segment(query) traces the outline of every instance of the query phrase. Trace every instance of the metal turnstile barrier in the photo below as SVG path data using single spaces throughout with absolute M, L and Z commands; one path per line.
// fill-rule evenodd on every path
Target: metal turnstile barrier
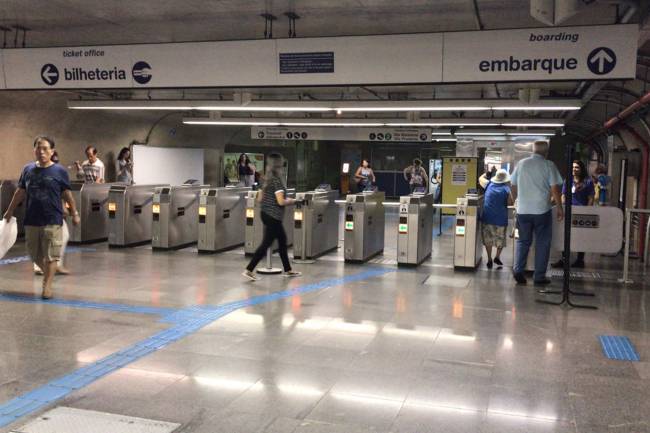
M 179 249 L 197 243 L 198 239 L 198 218 L 199 196 L 202 189 L 206 188 L 206 185 L 182 185 L 180 186 L 168 186 L 156 188 L 153 196 L 152 215 L 152 248 L 159 250 Z
M 399 212 L 398 234 L 397 239 L 397 260 L 398 266 L 403 265 L 419 265 L 426 259 L 431 256 L 432 251 L 433 211 L 433 194 L 412 194 L 400 197 Z
M 110 187 L 108 198 L 108 241 L 109 247 L 123 247 L 134 246 L 149 243 L 152 239 L 152 207 L 154 190 L 158 187 L 169 186 L 167 185 L 135 185 L 115 184 Z
M 261 205 L 257 200 L 257 194 L 262 194 L 261 190 L 256 191 L 249 191 L 246 196 L 245 233 L 245 240 L 244 247 L 245 255 L 252 255 L 261 243 L 263 238 L 264 230 L 264 226 L 261 217 Z M 293 244 L 293 238 L 294 232 L 293 228 L 294 204 L 285 206 L 283 225 L 287 236 L 287 245 L 290 246 Z M 287 189 L 287 197 L 295 197 L 295 189 Z M 277 242 L 274 242 L 271 248 L 275 252 L 277 249 Z
M 297 259 L 313 259 L 338 248 L 338 234 L 339 222 L 338 205 L 334 202 L 339 193 L 337 189 L 326 191 L 313 191 L 297 193 L 296 198 L 297 203 L 294 210 L 293 256 Z
M 198 212 L 198 249 L 200 253 L 208 253 L 224 251 L 244 244 L 245 236 L 245 226 L 242 222 L 244 221 L 246 209 L 246 196 L 251 191 L 251 187 L 222 187 L 201 190 Z
M 363 262 L 383 252 L 384 246 L 385 215 L 384 208 L 385 193 L 378 191 L 347 195 L 344 226 L 344 257 L 346 262 Z
M 15 192 L 18 188 L 18 180 L 0 180 L 0 219 L 8 209 Z M 14 210 L 14 217 L 16 218 L 18 227 L 18 235 L 20 236 L 24 235 L 24 221 L 26 205 L 24 201 Z
M 476 194 L 466 194 L 466 196 L 457 199 L 456 219 L 454 229 L 454 268 L 465 269 L 474 269 L 479 265 L 482 255 L 482 245 L 480 233 L 481 226 L 480 219 L 483 203 L 483 197 Z
M 102 184 L 98 183 L 87 184 L 82 182 L 73 181 L 71 184 L 71 191 L 79 212 L 80 222 L 77 226 L 72 223 L 72 216 L 68 215 L 66 218 L 70 236 L 69 243 L 88 243 L 104 241 L 108 239 L 108 216 L 107 207 L 109 191 L 113 184 L 106 183 Z

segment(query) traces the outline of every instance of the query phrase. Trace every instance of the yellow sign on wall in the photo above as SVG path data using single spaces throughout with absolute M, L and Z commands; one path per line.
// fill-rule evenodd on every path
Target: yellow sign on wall
M 474 157 L 444 157 L 442 163 L 442 204 L 456 204 L 457 198 L 464 197 L 468 190 L 477 188 L 478 172 L 478 158 Z M 443 209 L 443 214 L 450 215 L 455 215 L 455 209 Z

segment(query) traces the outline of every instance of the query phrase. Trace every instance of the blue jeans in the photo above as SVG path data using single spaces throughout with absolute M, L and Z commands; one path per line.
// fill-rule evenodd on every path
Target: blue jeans
M 524 273 L 529 251 L 534 239 L 535 241 L 535 262 L 534 281 L 540 281 L 546 278 L 546 272 L 549 259 L 552 237 L 552 211 L 542 214 L 517 214 L 517 224 L 519 236 L 516 242 L 517 250 L 513 270 L 516 273 Z

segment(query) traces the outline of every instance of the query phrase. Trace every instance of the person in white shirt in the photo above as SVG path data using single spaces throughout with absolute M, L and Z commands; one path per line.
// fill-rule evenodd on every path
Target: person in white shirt
M 77 173 L 77 179 L 86 181 L 84 183 L 105 183 L 105 168 L 103 163 L 97 156 L 97 149 L 92 145 L 86 147 L 85 152 L 87 159 L 82 163 L 79 161 L 75 161 Z

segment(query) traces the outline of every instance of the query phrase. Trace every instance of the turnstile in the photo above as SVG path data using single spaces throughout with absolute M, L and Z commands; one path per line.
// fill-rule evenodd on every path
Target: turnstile
M 338 248 L 339 209 L 335 201 L 339 194 L 338 190 L 316 191 L 296 193 L 296 199 L 297 203 L 294 210 L 294 217 L 293 254 L 294 258 L 307 259 L 313 259 Z
M 374 256 L 383 252 L 384 246 L 384 234 L 385 218 L 384 207 L 385 193 L 378 191 L 347 195 L 344 226 L 344 257 L 346 262 L 364 262 Z
M 482 245 L 480 231 L 481 229 L 480 216 L 483 204 L 483 197 L 476 194 L 466 194 L 466 196 L 457 199 L 456 219 L 454 233 L 454 268 L 474 269 L 479 265 L 482 255 Z
M 161 250 L 178 249 L 197 243 L 198 239 L 198 218 L 199 196 L 202 189 L 206 188 L 206 185 L 183 185 L 179 186 L 168 186 L 156 188 L 153 195 L 152 214 L 152 245 L 153 249 Z
M 245 226 L 243 222 L 245 217 L 246 203 L 246 195 L 252 189 L 248 187 L 222 187 L 222 188 L 201 189 L 198 213 L 198 252 L 216 252 L 226 250 L 243 244 L 245 237 Z
M 414 194 L 400 197 L 397 248 L 397 259 L 398 265 L 419 265 L 426 259 L 431 256 L 432 251 L 433 211 L 433 194 Z
M 66 218 L 70 236 L 69 243 L 88 243 L 104 241 L 108 239 L 108 216 L 107 207 L 109 192 L 112 184 L 106 183 L 103 184 L 97 183 L 88 184 L 83 182 L 73 181 L 71 184 L 71 191 L 79 213 L 80 222 L 77 226 L 72 223 L 72 216 L 68 215 Z
M 0 180 L 0 217 L 1 219 L 8 208 L 15 192 L 18 188 L 18 180 Z M 24 220 L 26 205 L 24 200 L 14 211 L 14 217 L 16 218 L 18 227 L 18 235 L 20 236 L 24 235 Z
M 109 247 L 121 247 L 132 246 L 151 242 L 152 236 L 152 206 L 154 189 L 165 185 L 135 185 L 115 184 L 110 187 L 108 203 L 108 241 Z
M 245 242 L 244 247 L 245 255 L 252 255 L 261 243 L 263 238 L 264 228 L 261 218 L 261 205 L 257 200 L 257 195 L 263 191 L 259 190 L 257 191 L 249 191 L 246 196 L 245 233 Z M 289 205 L 285 207 L 283 224 L 287 237 L 287 245 L 292 246 L 294 231 L 293 229 L 294 205 Z M 287 189 L 287 197 L 295 197 L 295 189 Z M 273 251 L 277 250 L 277 242 L 274 242 L 272 246 Z

